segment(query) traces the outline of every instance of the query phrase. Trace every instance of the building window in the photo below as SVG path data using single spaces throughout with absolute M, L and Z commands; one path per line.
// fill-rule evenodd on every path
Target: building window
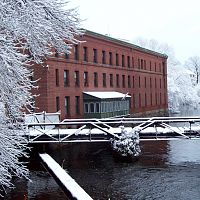
M 59 70 L 57 69 L 55 69 L 55 74 L 56 82 L 56 86 L 59 86 Z
M 131 85 L 131 79 L 129 74 L 128 76 L 128 86 L 130 89 Z
M 153 105 L 153 101 L 152 92 L 150 96 L 151 106 Z
M 155 61 L 155 73 L 157 70 L 157 66 Z
M 113 87 L 113 74 L 110 74 L 110 87 Z
M 77 60 L 78 60 L 78 45 L 75 45 L 74 48 L 74 59 Z
M 105 102 L 101 102 L 101 112 L 104 113 L 110 112 L 121 111 L 129 110 L 130 106 L 130 104 L 129 100 L 120 101 L 122 100 L 118 101 L 113 101 Z M 94 111 L 97 112 L 97 110 Z M 100 105 L 99 106 L 100 108 Z
M 163 75 L 165 75 L 165 62 L 163 62 L 162 65 Z
M 145 78 L 145 89 L 147 85 L 146 77 Z
M 116 55 L 116 66 L 119 66 L 119 56 L 117 52 Z
M 157 81 L 155 77 L 155 88 L 157 88 Z
M 95 104 L 93 103 L 88 104 L 90 105 L 90 113 L 94 113 L 95 111 Z
M 139 75 L 139 89 L 141 85 L 140 77 Z
M 152 88 L 152 78 L 150 76 L 150 88 Z
M 140 59 L 138 59 L 138 69 L 140 69 Z
M 109 52 L 109 65 L 112 65 L 112 52 Z
M 125 58 L 123 54 L 122 56 L 122 67 L 126 66 L 125 65 Z
M 94 72 L 94 86 L 97 87 L 98 87 L 98 73 L 96 72 Z
M 103 87 L 106 87 L 106 73 L 103 73 Z
M 163 82 L 164 88 L 166 88 L 166 82 L 164 77 Z
M 162 94 L 160 92 L 160 105 L 162 105 Z
M 133 89 L 135 86 L 135 77 L 133 75 L 133 84 L 132 82 L 133 85 Z
M 158 104 L 157 95 L 157 93 L 155 93 L 155 94 L 156 106 Z
M 66 116 L 70 116 L 70 108 L 69 110 L 70 106 L 70 97 L 69 96 L 65 96 L 65 114 Z
M 102 54 L 102 64 L 106 64 L 106 53 L 103 49 Z
M 69 85 L 69 70 L 64 70 L 64 87 L 70 86 Z
M 125 75 L 122 75 L 122 87 L 125 88 Z
M 146 60 L 144 60 L 144 70 L 146 70 Z
M 127 65 L 129 69 L 130 67 L 130 56 L 127 56 Z
M 96 113 L 100 113 L 100 103 L 95 103 L 95 111 Z
M 84 113 L 89 113 L 89 104 L 88 103 L 84 103 Z
M 162 86 L 162 82 L 160 77 L 160 90 Z
M 83 57 L 85 58 L 83 58 L 86 63 L 88 60 L 88 51 L 87 47 L 83 47 Z
M 97 103 L 93 102 L 89 102 L 91 103 L 84 103 L 84 113 L 100 113 L 100 103 L 96 102 Z
M 84 86 L 87 87 L 90 85 L 87 83 L 89 83 L 88 78 L 88 72 L 85 71 L 84 74 Z
M 79 78 L 79 71 L 76 71 L 75 70 L 74 75 L 75 86 L 79 86 L 80 85 Z
M 119 87 L 120 87 L 119 80 L 119 74 L 116 74 L 116 86 Z
M 97 63 L 97 49 L 93 49 L 93 62 L 96 63 Z
M 152 69 L 151 60 L 150 63 L 150 72 Z
M 141 69 L 143 69 L 143 59 L 141 59 Z
M 56 100 L 56 111 L 59 111 L 60 109 L 60 99 L 57 95 Z
M 75 100 L 76 114 L 80 114 L 80 96 L 76 96 L 75 99 Z

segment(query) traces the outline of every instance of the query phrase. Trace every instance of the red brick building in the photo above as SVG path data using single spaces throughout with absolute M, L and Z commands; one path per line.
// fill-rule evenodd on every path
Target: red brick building
M 41 79 L 38 81 L 39 89 L 35 92 L 40 95 L 35 99 L 37 108 L 36 112 L 42 111 L 51 112 L 55 112 L 61 109 L 61 118 L 77 118 L 92 117 L 87 113 L 92 113 L 98 117 L 95 113 L 104 112 L 107 108 L 109 113 L 118 110 L 123 107 L 126 112 L 122 112 L 117 114 L 134 114 L 159 111 L 166 111 L 168 107 L 167 92 L 167 56 L 132 44 L 127 42 L 89 31 L 88 31 L 79 39 L 84 42 L 74 46 L 73 47 L 70 55 L 63 54 L 61 55 L 55 54 L 55 56 L 47 59 L 46 64 L 50 67 L 34 67 L 34 79 Z M 109 97 L 98 97 L 95 92 L 103 92 L 101 91 L 114 92 L 119 92 L 115 99 L 109 99 Z M 121 98 L 120 93 L 127 94 L 126 98 Z M 108 117 L 113 115 L 101 115 L 100 117 Z M 122 99 L 126 99 L 125 103 L 121 103 Z M 116 99 L 114 103 L 109 102 Z

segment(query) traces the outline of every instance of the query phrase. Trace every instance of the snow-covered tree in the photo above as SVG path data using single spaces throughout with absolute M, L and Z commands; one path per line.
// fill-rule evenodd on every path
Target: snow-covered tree
M 168 56 L 168 65 L 171 66 L 175 66 L 181 63 L 176 59 L 174 49 L 166 43 L 159 43 L 157 40 L 153 39 L 148 40 L 148 39 L 141 38 L 137 38 L 135 41 L 135 45 L 136 44 L 144 48 L 146 48 L 160 53 L 165 54 Z
M 175 65 L 177 66 L 173 66 L 173 68 L 169 68 L 168 73 L 168 97 L 169 109 L 173 112 L 179 111 L 180 107 L 184 105 L 189 105 L 195 107 L 200 103 L 200 99 L 197 92 L 197 88 L 194 85 L 191 78 L 190 74 L 186 68 L 182 65 Z
M 185 63 L 186 67 L 188 67 L 196 76 L 196 84 L 200 83 L 199 82 L 200 70 L 200 57 L 198 56 L 192 56 L 194 57 L 190 57 Z
M 31 107 L 33 98 L 31 94 L 31 90 L 33 86 L 29 78 L 32 74 L 30 65 L 34 63 L 42 63 L 45 57 L 52 54 L 52 49 L 55 48 L 58 53 L 64 52 L 69 54 L 70 48 L 70 44 L 80 42 L 74 37 L 83 33 L 79 27 L 80 21 L 77 11 L 74 9 L 68 9 L 68 5 L 66 1 L 62 0 L 2 0 L 0 3 L 0 86 L 0 103 L 1 107 L 0 112 L 0 179 L 1 191 L 6 187 L 12 187 L 11 179 L 13 175 L 21 177 L 22 176 L 28 177 L 28 169 L 19 161 L 19 157 L 28 155 L 26 153 L 27 148 L 25 139 L 20 134 L 24 129 L 23 123 L 24 119 L 24 111 Z
M 168 103 L 169 109 L 173 112 L 179 111 L 181 106 L 186 105 L 191 105 L 195 107 L 197 106 L 197 105 L 200 101 L 199 97 L 200 92 L 200 88 L 194 87 L 193 81 L 191 77 L 191 73 L 189 73 L 187 68 L 184 66 L 176 59 L 174 51 L 172 47 L 171 47 L 167 44 L 161 44 L 157 41 L 154 39 L 149 40 L 141 38 L 137 38 L 139 39 L 136 39 L 135 43 L 145 48 L 151 49 L 151 50 L 165 54 L 168 56 L 167 64 L 168 68 L 167 70 L 168 72 L 167 76 L 168 82 Z M 190 64 L 190 69 L 198 76 L 199 76 L 200 68 L 200 58 L 196 57 L 193 57 L 188 60 L 188 67 Z M 198 83 L 198 78 L 197 81 Z

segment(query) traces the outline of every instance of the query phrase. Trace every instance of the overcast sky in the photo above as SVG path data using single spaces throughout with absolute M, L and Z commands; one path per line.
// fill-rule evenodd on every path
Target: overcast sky
M 73 7 L 78 7 L 80 18 L 84 20 L 82 23 L 83 28 L 103 34 L 108 34 L 112 37 L 120 39 L 125 39 L 132 42 L 139 37 L 147 39 L 154 39 L 161 43 L 166 43 L 174 49 L 176 58 L 183 63 L 187 59 L 192 56 L 200 56 L 200 0 L 71 0 L 69 5 Z

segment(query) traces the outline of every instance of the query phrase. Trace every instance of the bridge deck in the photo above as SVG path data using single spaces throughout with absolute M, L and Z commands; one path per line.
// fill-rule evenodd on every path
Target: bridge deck
M 117 139 L 121 136 L 122 129 L 129 133 L 133 129 L 137 130 L 139 134 L 140 140 L 146 141 L 151 140 L 159 140 L 186 139 L 200 139 L 200 117 L 155 117 L 151 118 L 126 118 L 92 119 L 73 119 L 65 120 L 61 122 L 51 122 L 45 123 L 37 122 L 31 122 L 27 123 L 27 131 L 25 135 L 29 143 L 49 143 L 53 142 L 57 143 L 64 142 L 108 142 L 112 137 Z

